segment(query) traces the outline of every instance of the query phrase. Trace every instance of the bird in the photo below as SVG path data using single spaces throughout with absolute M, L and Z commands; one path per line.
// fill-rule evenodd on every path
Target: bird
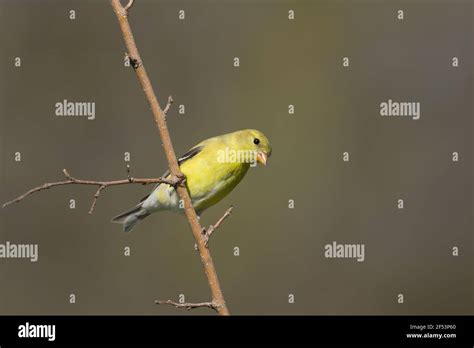
M 268 158 L 272 155 L 272 148 L 268 138 L 260 131 L 253 129 L 245 129 L 207 139 L 194 146 L 178 159 L 178 164 L 186 179 L 184 183 L 188 191 L 198 217 L 207 209 L 216 204 L 229 194 L 242 180 L 250 168 L 260 164 L 266 166 Z M 112 218 L 112 222 L 122 224 L 124 232 L 130 232 L 136 224 L 153 213 L 163 211 L 174 211 L 183 212 L 178 193 L 174 186 L 164 183 L 159 183 L 154 188 L 152 192 L 141 199 L 136 206 Z M 170 173 L 168 169 L 161 177 L 170 179 Z

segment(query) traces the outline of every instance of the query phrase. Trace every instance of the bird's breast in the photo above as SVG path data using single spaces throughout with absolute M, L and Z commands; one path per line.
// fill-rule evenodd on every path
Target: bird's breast
M 195 209 L 200 212 L 215 204 L 225 197 L 242 180 L 249 168 L 249 165 L 245 163 L 207 163 L 207 161 L 197 161 L 193 163 L 184 163 L 181 167 L 182 172 L 186 175 L 186 183 Z

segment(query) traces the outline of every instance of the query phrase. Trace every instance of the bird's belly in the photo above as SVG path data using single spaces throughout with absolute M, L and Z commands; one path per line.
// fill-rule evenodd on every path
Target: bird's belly
M 173 187 L 166 184 L 160 184 L 155 190 L 145 201 L 143 207 L 149 211 L 168 210 L 174 210 L 179 208 L 179 197 L 177 193 Z
M 186 178 L 186 185 L 188 190 L 194 207 L 198 214 L 213 205 L 217 203 L 233 190 L 238 183 L 242 180 L 249 168 L 248 164 L 237 163 L 223 164 L 211 168 L 202 162 L 197 165 L 189 166 L 182 165 L 181 169 Z M 183 206 L 180 202 L 179 196 L 174 188 L 166 184 L 161 184 L 156 189 L 152 195 L 150 195 L 144 203 L 144 207 L 149 211 L 172 210 L 183 211 Z

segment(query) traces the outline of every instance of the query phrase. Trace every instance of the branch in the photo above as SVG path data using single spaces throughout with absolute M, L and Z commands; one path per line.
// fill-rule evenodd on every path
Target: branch
M 120 0 L 110 0 L 118 21 L 132 65 L 152 111 L 155 123 L 160 135 L 168 164 L 172 177 L 179 178 L 184 177 L 180 170 L 170 136 L 166 123 L 166 116 L 159 104 L 137 48 L 128 19 L 128 8 L 121 5 Z M 220 285 L 212 258 L 209 249 L 205 246 L 205 241 L 202 235 L 202 228 L 200 224 L 187 189 L 182 182 L 176 188 L 180 198 L 184 204 L 184 211 L 189 223 L 197 245 L 201 261 L 208 281 L 212 296 L 212 301 L 216 306 L 217 310 L 220 315 L 230 315 L 228 311 Z
M 130 10 L 134 3 L 134 0 L 129 0 L 127 4 L 124 7 L 124 9 L 128 17 L 128 14 Z
M 3 204 L 2 208 L 4 208 L 14 203 L 19 202 L 30 195 L 37 192 L 52 188 L 52 187 L 68 185 L 86 185 L 99 186 L 94 196 L 89 213 L 93 212 L 98 199 L 102 191 L 109 186 L 114 186 L 130 184 L 140 184 L 145 185 L 153 183 L 165 183 L 174 186 L 178 185 L 183 180 L 176 177 L 168 179 L 164 178 L 134 178 L 130 176 L 129 167 L 127 164 L 128 179 L 109 181 L 98 181 L 78 179 L 71 176 L 66 169 L 63 169 L 63 173 L 67 180 L 62 181 L 46 183 L 31 189 L 23 194 L 14 199 Z
M 163 112 L 165 116 L 165 120 L 167 115 L 167 114 L 171 106 L 174 101 L 171 95 L 170 97 L 169 95 L 168 99 L 167 104 L 163 111 Z
M 226 211 L 222 217 L 213 225 L 209 225 L 208 229 L 204 229 L 203 228 L 202 233 L 205 243 L 205 245 L 208 249 L 209 240 L 212 234 L 213 233 L 218 229 L 223 222 L 231 213 L 233 209 L 232 205 Z M 197 250 L 198 250 L 197 244 L 196 243 L 194 247 L 196 251 Z
M 158 300 L 156 300 L 155 303 L 161 305 L 165 304 L 166 305 L 171 305 L 177 308 L 183 308 L 188 310 L 205 307 L 210 308 L 216 311 L 218 311 L 218 307 L 215 303 L 211 302 L 191 303 L 179 303 L 169 300 L 164 301 Z
M 93 198 L 93 199 L 89 212 L 89 214 L 92 214 L 94 210 L 98 199 L 102 190 L 103 190 L 108 186 L 104 185 L 101 185 L 97 190 Z
M 209 240 L 213 232 L 218 229 L 223 222 L 231 213 L 233 209 L 233 208 L 231 205 L 226 211 L 224 214 L 214 225 L 210 225 L 208 229 L 205 232 L 205 240 L 206 238 L 205 244 L 207 248 L 208 246 Z

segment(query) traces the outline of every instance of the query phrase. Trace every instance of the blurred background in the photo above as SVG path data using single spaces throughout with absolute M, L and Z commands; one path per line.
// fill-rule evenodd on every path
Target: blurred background
M 473 106 L 472 101 L 473 1 L 182 1 L 137 0 L 129 19 L 146 68 L 162 106 L 170 94 L 176 100 L 167 121 L 178 156 L 203 139 L 244 128 L 256 128 L 266 133 L 274 148 L 267 167 L 253 168 L 241 184 L 223 201 L 206 212 L 201 219 L 203 225 L 214 223 L 231 204 L 235 211 L 212 238 L 211 249 L 229 309 L 234 314 L 473 314 Z M 6 0 L 0 1 L 0 69 L 1 203 L 44 182 L 62 180 L 63 167 L 77 178 L 104 180 L 126 178 L 124 152 L 131 153 L 132 176 L 157 177 L 166 170 L 166 162 L 148 105 L 134 72 L 123 64 L 125 48 L 117 20 L 108 1 Z M 169 213 L 155 214 L 127 234 L 109 219 L 133 205 L 152 188 L 132 185 L 104 190 L 92 215 L 88 213 L 95 187 L 68 186 L 50 189 L 0 211 L 0 243 L 38 243 L 39 261 L 0 259 L 0 314 L 214 314 L 206 308 L 188 312 L 154 304 L 155 299 L 174 299 L 184 293 L 187 302 L 209 301 L 209 290 L 186 218 Z M 421 102 L 421 119 L 380 117 L 379 104 L 388 100 Z M 324 258 L 324 246 L 331 242 L 365 244 L 365 261 Z M 96 118 L 55 116 L 55 104 L 64 100 L 96 102 Z M 350 67 L 342 67 L 342 57 L 349 57 Z M 405 209 L 397 209 L 397 199 L 404 199 Z M 452 57 L 459 57 L 459 67 L 452 68 Z M 345 150 L 351 155 L 348 163 L 341 159 Z M 460 162 L 451 161 L 454 151 L 459 152 Z M 69 294 L 76 294 L 76 304 L 69 304 Z M 404 304 L 397 304 L 397 294 L 404 294 Z M 397 19 L 397 10 L 404 10 L 404 20 Z M 459 247 L 459 257 L 452 256 L 452 247 Z M 288 20 L 288 10 L 294 10 L 295 20 Z M 124 247 L 131 247 L 131 256 L 124 256 Z M 76 209 L 69 209 L 70 198 L 76 201 Z M 15 67 L 15 57 L 21 57 L 21 67 Z M 16 151 L 21 153 L 21 163 L 14 160 Z M 185 20 L 178 19 L 180 9 L 185 11 Z M 179 105 L 185 105 L 185 114 L 178 114 Z M 290 104 L 295 106 L 295 114 L 287 113 Z M 235 56 L 240 59 L 240 67 L 233 66 Z M 289 200 L 294 200 L 294 209 L 289 209 Z

